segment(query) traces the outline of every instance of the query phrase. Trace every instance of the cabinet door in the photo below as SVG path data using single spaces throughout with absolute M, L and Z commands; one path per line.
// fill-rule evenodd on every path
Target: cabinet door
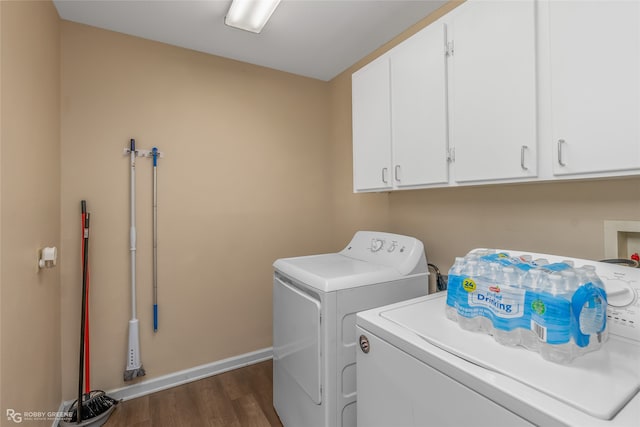
M 391 51 L 391 98 L 393 183 L 397 187 L 444 183 L 448 182 L 447 141 L 445 28 L 443 23 L 434 23 L 402 43 Z
M 640 168 L 640 3 L 636 1 L 582 1 L 578 2 L 550 1 L 549 6 L 549 28 L 550 48 L 554 174 L 559 175 L 598 172 L 621 171 Z
M 356 72 L 352 76 L 352 115 L 353 139 L 354 190 L 358 191 L 391 189 L 392 185 L 390 170 L 391 162 L 390 101 L 389 64 L 388 56 L 382 56 Z
M 455 149 L 455 180 L 460 182 L 484 180 L 494 180 L 535 177 L 537 173 L 536 57 L 535 38 L 535 6 L 533 0 L 513 1 L 474 1 L 470 0 L 455 9 L 452 20 L 452 48 L 450 52 L 450 112 L 450 145 Z

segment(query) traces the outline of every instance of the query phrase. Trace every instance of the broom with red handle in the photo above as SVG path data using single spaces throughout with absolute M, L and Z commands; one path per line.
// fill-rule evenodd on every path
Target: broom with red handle
M 82 240 L 81 247 L 82 281 L 82 294 L 80 340 L 78 397 L 69 410 L 70 416 L 62 420 L 60 424 L 64 426 L 76 425 L 87 426 L 98 426 L 104 423 L 119 402 L 105 394 L 102 390 L 91 390 L 90 383 L 89 314 L 89 259 L 88 255 L 89 243 L 89 223 L 90 215 L 86 210 L 86 200 L 81 200 L 81 209 Z M 83 395 L 83 385 L 85 386 Z

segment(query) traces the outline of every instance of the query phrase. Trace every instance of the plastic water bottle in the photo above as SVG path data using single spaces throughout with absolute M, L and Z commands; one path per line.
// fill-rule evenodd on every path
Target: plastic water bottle
M 542 282 L 544 273 L 542 269 L 538 268 L 533 268 L 527 272 L 524 278 L 523 285 L 526 291 L 526 295 L 525 300 L 529 310 L 533 310 L 534 302 L 538 301 L 537 296 L 540 291 L 541 283 Z M 529 325 L 525 325 L 521 331 L 521 345 L 530 350 L 535 351 L 539 351 L 541 343 L 540 337 L 533 331 L 534 327 L 531 320 L 529 320 Z M 540 267 L 539 259 L 534 262 Z
M 504 345 L 511 346 L 517 346 L 520 342 L 520 334 L 518 326 L 516 323 L 517 319 L 503 318 L 497 316 L 495 323 L 494 337 L 496 341 Z M 517 268 L 508 266 L 504 266 L 497 282 L 502 286 L 502 301 L 515 302 L 516 295 L 514 299 L 511 299 L 511 293 L 514 292 L 518 293 L 522 291 L 520 276 Z
M 487 249 L 485 249 L 478 254 L 478 269 L 476 274 L 479 288 L 486 291 L 491 286 L 496 283 L 492 276 L 495 274 L 495 268 L 490 261 L 486 260 L 484 257 L 493 253 L 494 251 Z M 492 319 L 488 314 L 486 309 L 482 309 L 474 319 L 479 331 L 493 335 L 495 331 L 495 326 Z
M 459 303 L 458 308 L 458 322 L 463 329 L 476 332 L 485 330 L 480 320 L 483 316 L 478 316 L 475 309 L 467 308 L 464 299 L 468 299 L 468 293 L 461 289 L 457 297 Z M 477 283 L 478 279 L 479 265 L 477 256 L 470 256 L 466 261 L 461 273 L 462 276 L 466 279 L 470 278 Z M 461 308 L 460 303 L 465 306 Z
M 571 314 L 571 298 L 578 286 L 576 273 L 570 268 L 559 272 L 555 272 L 550 275 L 551 293 L 555 296 L 554 307 L 559 312 L 555 318 L 550 317 L 549 325 L 555 326 L 558 337 L 558 342 L 554 339 L 549 342 L 543 344 L 540 349 L 540 353 L 542 357 L 553 362 L 565 364 L 571 361 L 576 355 L 576 347 L 571 337 L 573 318 Z
M 606 295 L 604 285 L 596 273 L 594 265 L 585 265 L 577 270 L 580 278 L 580 282 L 585 286 L 593 286 L 595 293 L 591 293 L 588 299 L 584 304 L 581 309 L 578 321 L 578 329 L 580 333 L 589 336 L 589 341 L 587 346 L 583 347 L 578 347 L 580 354 L 582 354 L 599 349 L 608 337 L 606 326 L 606 317 L 607 303 L 603 296 Z M 602 290 L 602 295 L 597 291 Z
M 489 264 L 488 269 L 488 273 L 487 277 L 490 282 L 497 283 L 501 280 L 502 271 L 502 267 L 498 262 L 492 261 Z
M 568 269 L 560 272 L 561 277 L 563 278 L 564 284 L 564 291 L 565 297 L 570 297 L 577 289 L 579 285 L 577 273 L 572 269 Z
M 462 280 L 462 271 L 465 266 L 465 258 L 461 257 L 456 257 L 454 263 L 448 273 L 447 299 L 445 309 L 446 317 L 454 321 L 458 321 L 457 303 L 458 293 L 460 289 Z
M 537 267 L 541 267 L 549 264 L 549 261 L 545 258 L 540 258 L 533 261 L 533 262 Z
M 532 256 L 527 254 L 528 255 L 522 255 L 518 258 L 525 263 L 530 264 L 532 261 Z

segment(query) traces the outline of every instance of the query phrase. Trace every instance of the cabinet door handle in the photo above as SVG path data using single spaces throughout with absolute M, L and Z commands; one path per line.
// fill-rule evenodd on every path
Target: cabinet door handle
M 396 165 L 394 169 L 395 180 L 398 182 L 400 182 L 401 181 L 400 176 L 400 165 Z
M 560 166 L 566 166 L 566 164 L 567 163 L 563 162 L 562 153 L 563 153 L 562 149 L 562 145 L 566 143 L 567 142 L 563 139 L 559 139 L 557 145 L 557 150 L 558 162 Z
M 525 166 L 525 152 L 528 148 L 528 146 L 526 145 L 522 145 L 524 146 L 521 146 L 521 168 L 526 171 L 527 169 L 528 171 L 528 167 Z
M 384 167 L 386 168 L 382 168 L 382 181 L 385 185 L 386 184 L 388 183 L 387 176 L 388 168 Z

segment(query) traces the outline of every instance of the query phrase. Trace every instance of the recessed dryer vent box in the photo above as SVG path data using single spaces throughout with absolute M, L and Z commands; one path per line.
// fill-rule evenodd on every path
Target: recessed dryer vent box
M 640 221 L 623 221 L 605 220 L 604 225 L 604 246 L 605 258 L 622 258 L 629 259 L 633 253 L 640 253 Z

